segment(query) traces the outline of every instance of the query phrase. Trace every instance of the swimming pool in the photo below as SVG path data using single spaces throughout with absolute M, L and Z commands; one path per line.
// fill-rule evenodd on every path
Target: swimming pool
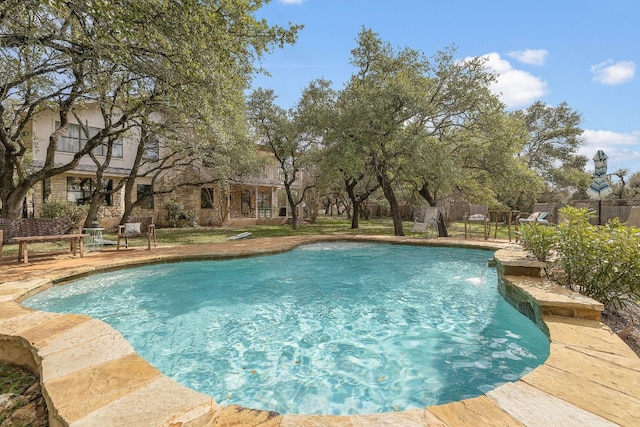
M 25 301 L 24 305 L 43 310 L 83 313 L 103 320 L 120 330 L 140 354 L 167 375 L 192 388 L 211 395 L 219 402 L 288 413 L 327 414 L 372 413 L 427 406 L 480 395 L 504 382 L 513 381 L 545 361 L 550 342 L 535 325 L 508 305 L 497 292 L 495 271 L 486 267 L 487 251 L 365 243 L 324 243 L 304 246 L 284 254 L 233 260 L 154 265 L 96 275 L 47 291 Z

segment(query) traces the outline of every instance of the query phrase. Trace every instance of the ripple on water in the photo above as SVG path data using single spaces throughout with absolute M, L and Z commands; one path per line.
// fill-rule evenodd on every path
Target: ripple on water
M 196 390 L 212 395 L 218 402 L 288 413 L 327 414 L 361 414 L 417 408 L 476 396 L 505 382 L 515 381 L 548 358 L 549 341 L 535 325 L 508 305 L 498 294 L 496 272 L 486 267 L 486 251 L 361 243 L 324 243 L 304 246 L 287 253 L 243 259 L 155 265 L 101 274 L 48 290 L 25 301 L 24 305 L 42 310 L 83 313 L 103 320 L 122 332 L 138 352 L 163 373 Z

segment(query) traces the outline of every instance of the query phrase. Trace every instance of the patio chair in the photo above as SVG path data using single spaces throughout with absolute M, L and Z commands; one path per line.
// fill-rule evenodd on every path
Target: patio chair
M 426 206 L 421 209 L 419 214 L 414 218 L 414 221 L 411 227 L 411 233 L 417 234 L 426 232 L 429 228 L 436 229 L 437 227 L 437 222 L 439 213 L 439 209 L 436 207 Z
M 120 248 L 120 240 L 124 238 L 125 248 L 128 248 L 128 239 L 136 237 L 147 237 L 148 246 L 147 249 L 150 250 L 152 241 L 156 247 L 157 243 L 155 229 L 155 225 L 152 217 L 129 217 L 125 223 L 118 226 L 117 247 L 118 251 Z
M 471 225 L 475 223 L 482 223 L 484 232 L 483 233 L 483 237 L 485 240 L 488 239 L 489 224 L 490 217 L 489 219 L 488 205 L 476 205 L 472 204 L 469 206 L 469 210 L 465 218 L 464 224 L 465 226 L 465 239 L 467 239 L 471 232 Z

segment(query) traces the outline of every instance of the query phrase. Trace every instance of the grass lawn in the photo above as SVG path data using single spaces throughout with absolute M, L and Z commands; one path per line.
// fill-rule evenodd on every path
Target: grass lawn
M 315 224 L 301 224 L 295 232 L 290 225 L 260 225 L 244 228 L 212 227 L 184 228 L 157 228 L 157 235 L 158 245 L 186 245 L 219 243 L 227 241 L 229 237 L 244 232 L 251 232 L 253 238 L 268 237 L 281 237 L 297 235 L 320 235 L 341 234 L 364 235 L 393 235 L 393 225 L 391 219 L 360 220 L 358 229 L 351 229 L 351 223 L 350 219 L 319 218 Z M 68 249 L 68 242 L 52 242 L 50 243 L 35 243 L 29 244 L 29 253 L 64 251 Z M 454 222 L 448 228 L 449 237 L 464 238 L 464 222 Z M 411 222 L 403 223 L 405 236 L 435 238 L 437 232 L 430 230 L 426 233 L 416 234 L 411 233 Z M 482 224 L 471 224 L 470 238 L 479 240 L 483 238 Z M 3 256 L 16 256 L 18 245 L 9 244 L 4 246 Z M 508 239 L 506 225 L 498 224 L 497 239 Z M 134 238 L 129 240 L 131 246 L 146 246 L 146 238 Z M 104 239 L 115 241 L 118 236 L 112 232 L 105 232 Z M 494 239 L 494 225 L 492 224 L 490 238 Z M 512 227 L 512 238 L 516 235 Z
M 18 394 L 22 394 L 36 381 L 36 377 L 28 371 L 22 368 L 6 364 L 0 364 L 0 395 L 7 393 Z

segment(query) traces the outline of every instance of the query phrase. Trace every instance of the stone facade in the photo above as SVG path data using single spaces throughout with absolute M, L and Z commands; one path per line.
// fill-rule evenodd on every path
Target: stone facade
M 231 224 L 234 219 L 252 219 L 254 224 L 266 219 L 279 217 L 282 207 L 287 215 L 288 204 L 280 202 L 285 199 L 278 196 L 283 190 L 281 170 L 270 151 L 259 150 L 259 155 L 269 160 L 260 172 L 223 185 L 206 185 L 213 189 L 216 201 L 211 208 L 201 206 L 201 188 L 197 186 L 182 186 L 168 194 L 160 192 L 154 196 L 154 205 L 152 209 L 136 208 L 132 215 L 141 216 L 152 216 L 159 226 L 168 226 L 166 204 L 171 203 L 180 204 L 181 216 L 186 217 L 183 225 L 221 226 Z M 43 182 L 36 185 L 25 201 L 26 214 L 37 217 L 41 215 L 43 200 L 71 201 L 67 184 L 67 177 L 92 178 L 96 173 L 96 164 L 87 156 L 82 158 L 76 168 L 46 181 L 46 189 Z M 28 142 L 33 148 L 33 165 L 35 169 L 44 165 L 49 137 L 59 124 L 54 111 L 45 110 L 29 125 L 33 131 Z M 138 142 L 136 131 L 123 137 L 118 156 L 114 156 L 105 170 L 104 178 L 113 180 L 113 185 L 126 178 L 133 166 Z M 174 188 L 176 184 L 202 181 L 207 168 L 183 167 L 163 172 L 154 183 L 156 192 Z M 111 205 L 100 207 L 98 216 L 101 226 L 109 228 L 118 223 L 124 212 L 124 188 L 111 195 Z M 97 108 L 88 105 L 76 109 L 83 123 L 95 129 L 102 128 L 102 118 Z M 73 153 L 66 151 L 56 151 L 55 164 L 65 164 L 73 158 Z M 136 185 L 152 185 L 152 177 L 136 178 Z M 77 126 L 75 117 L 70 119 L 70 125 Z M 158 154 L 162 159 L 163 149 L 158 146 Z M 133 199 L 137 195 L 134 187 Z

